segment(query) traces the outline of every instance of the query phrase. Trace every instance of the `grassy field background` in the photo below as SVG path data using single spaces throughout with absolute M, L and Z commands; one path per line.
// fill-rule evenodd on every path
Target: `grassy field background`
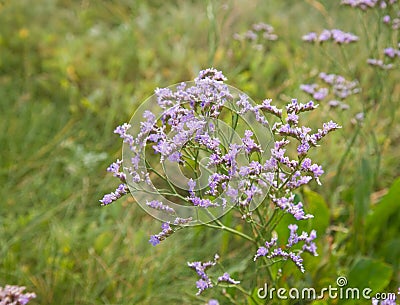
M 314 188 L 324 199 L 330 211 L 329 228 L 321 239 L 322 257 L 305 280 L 309 283 L 333 283 L 338 273 L 350 270 L 361 258 L 372 258 L 393 270 L 385 287 L 392 289 L 399 286 L 399 210 L 388 210 L 386 218 L 372 226 L 367 217 L 400 174 L 399 65 L 389 72 L 368 66 L 365 59 L 379 56 L 383 48 L 398 43 L 398 37 L 381 24 L 382 12 L 364 12 L 340 6 L 338 1 L 182 1 L 135 1 L 8 0 L 0 2 L 0 284 L 22 284 L 39 296 L 29 304 L 203 304 L 218 292 L 211 292 L 203 298 L 195 298 L 195 276 L 186 266 L 187 261 L 208 260 L 217 252 L 229 262 L 247 256 L 249 249 L 242 249 L 239 242 L 230 236 L 199 228 L 179 232 L 157 247 L 148 244 L 149 235 L 158 232 L 160 224 L 142 211 L 130 198 L 101 209 L 98 201 L 103 194 L 113 190 L 117 184 L 105 171 L 108 165 L 121 155 L 121 142 L 113 133 L 115 126 L 129 120 L 136 107 L 159 87 L 193 79 L 200 70 L 212 66 L 223 71 L 230 85 L 237 87 L 259 102 L 270 97 L 280 106 L 294 97 L 306 102 L 310 98 L 298 88 L 300 84 L 312 82 L 321 71 L 340 74 L 359 80 L 363 91 L 349 100 L 350 109 L 345 112 L 330 110 L 325 104 L 307 118 L 312 126 L 319 126 L 324 121 L 334 119 L 345 128 L 324 142 L 324 149 L 316 152 L 314 158 L 324 166 L 323 186 Z M 309 32 L 336 27 L 360 36 L 360 42 L 342 47 L 331 44 L 312 46 L 301 41 L 301 36 Z M 233 40 L 233 34 L 246 32 L 256 22 L 265 22 L 274 26 L 278 41 L 265 41 L 258 49 L 249 42 Z M 354 115 L 362 111 L 368 112 L 362 125 L 354 124 Z M 371 227 L 375 228 L 374 239 L 369 239 Z

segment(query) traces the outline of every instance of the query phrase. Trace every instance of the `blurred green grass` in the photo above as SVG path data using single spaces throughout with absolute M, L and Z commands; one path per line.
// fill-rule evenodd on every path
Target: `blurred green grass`
M 322 52 L 301 42 L 303 33 L 336 27 L 362 35 L 362 24 L 353 20 L 376 20 L 373 14 L 362 15 L 341 7 L 332 1 L 244 1 L 208 2 L 214 13 L 214 20 L 207 13 L 207 3 L 191 1 L 119 1 L 20 0 L 0 2 L 0 199 L 0 287 L 6 283 L 24 285 L 39 296 L 31 304 L 202 304 L 193 296 L 196 292 L 194 276 L 186 266 L 186 261 L 211 259 L 215 252 L 226 255 L 227 262 L 234 257 L 245 258 L 249 250 L 240 248 L 237 242 L 221 234 L 197 228 L 179 232 L 154 249 L 148 243 L 149 235 L 159 231 L 159 225 L 129 199 L 101 209 L 97 200 L 113 189 L 116 181 L 106 175 L 105 168 L 121 154 L 121 144 L 112 131 L 116 125 L 128 120 L 137 105 L 151 94 L 155 88 L 191 79 L 201 70 L 212 65 L 224 71 L 230 84 L 246 92 L 257 101 L 269 97 L 281 105 L 292 97 L 309 98 L 299 90 L 299 84 L 314 80 L 319 71 L 351 74 L 367 85 L 364 97 L 379 100 L 380 106 L 367 120 L 360 142 L 365 144 L 352 149 L 343 172 L 337 173 L 338 158 L 355 127 L 350 124 L 351 116 L 363 109 L 362 102 L 355 100 L 349 113 L 332 113 L 322 106 L 320 114 L 307 116 L 311 125 L 321 124 L 321 119 L 337 119 L 346 129 L 325 142 L 328 149 L 315 153 L 315 159 L 322 163 L 326 171 L 325 187 L 317 189 L 328 201 L 332 210 L 332 222 L 339 226 L 351 226 L 354 185 L 358 182 L 357 155 L 366 155 L 375 170 L 376 158 L 381 157 L 380 172 L 374 171 L 375 178 L 372 192 L 384 189 L 400 174 L 399 160 L 398 105 L 400 91 L 398 70 L 385 79 L 385 88 L 393 88 L 376 93 L 374 89 L 379 76 L 364 63 L 369 51 L 357 44 L 346 47 L 349 68 L 337 47 L 322 46 Z M 279 37 L 279 41 L 267 44 L 262 52 L 232 39 L 233 33 L 246 31 L 252 24 L 260 21 L 272 24 Z M 381 150 L 378 155 L 371 143 L 371 131 L 375 132 L 376 140 Z M 332 183 L 335 176 L 340 176 L 339 185 Z

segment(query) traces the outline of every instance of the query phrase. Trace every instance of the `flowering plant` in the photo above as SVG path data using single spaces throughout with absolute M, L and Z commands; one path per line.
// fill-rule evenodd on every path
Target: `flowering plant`
M 115 131 L 123 140 L 123 160 L 118 160 L 107 169 L 122 182 L 115 191 L 104 196 L 100 201 L 102 205 L 107 205 L 130 192 L 139 204 L 154 217 L 162 220 L 161 232 L 150 237 L 150 243 L 155 246 L 179 230 L 195 225 L 200 225 L 229 232 L 238 236 L 253 246 L 253 261 L 263 260 L 264 264 L 259 268 L 267 268 L 271 281 L 274 276 L 269 268 L 272 264 L 292 261 L 301 272 L 305 272 L 302 255 L 305 251 L 316 257 L 316 231 L 299 233 L 296 223 L 315 217 L 305 211 L 303 204 L 296 195 L 296 190 L 312 181 L 321 184 L 319 178 L 324 173 L 321 166 L 313 162 L 308 156 L 310 149 L 317 147 L 326 135 L 341 127 L 332 121 L 323 124 L 322 128 L 313 132 L 311 128 L 300 125 L 300 117 L 304 112 L 316 110 L 317 106 L 311 101 L 305 104 L 294 99 L 283 109 L 276 108 L 268 98 L 260 104 L 254 103 L 246 94 L 225 84 L 226 78 L 221 72 L 214 69 L 208 69 L 200 72 L 194 82 L 182 83 L 177 86 L 155 90 L 155 95 L 141 106 L 130 122 L 117 127 Z M 216 253 L 214 260 L 206 262 L 189 262 L 188 266 L 196 271 L 199 277 L 197 283 L 198 295 L 208 288 L 227 285 L 235 287 L 254 300 L 254 296 L 239 285 L 240 281 L 233 279 L 229 273 L 225 272 L 215 280 L 205 272 L 221 259 Z M 275 229 L 285 214 L 291 214 L 293 223 L 288 226 L 290 233 L 287 242 L 280 239 Z M 229 212 L 239 216 L 246 227 L 240 230 L 224 224 L 220 217 Z M 270 127 L 267 115 L 274 117 L 276 122 Z
M 0 287 L 0 305 L 24 305 L 28 303 L 31 299 L 36 298 L 36 294 L 31 292 L 29 292 L 23 293 L 26 288 L 26 287 L 14 285 L 5 285 L 5 287 Z

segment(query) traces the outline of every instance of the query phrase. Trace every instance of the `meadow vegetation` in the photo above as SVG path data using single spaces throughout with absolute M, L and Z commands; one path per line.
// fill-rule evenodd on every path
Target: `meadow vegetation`
M 200 70 L 211 67 L 221 70 L 228 79 L 226 83 L 242 90 L 258 103 L 269 97 L 281 108 L 294 97 L 305 103 L 314 98 L 299 88 L 302 84 L 323 83 L 319 77 L 320 72 L 342 75 L 349 80 L 357 80 L 361 91 L 346 98 L 347 110 L 329 106 L 328 101 L 321 101 L 318 110 L 305 114 L 308 126 L 319 127 L 322 121 L 335 120 L 342 128 L 323 141 L 323 148 L 310 154 L 325 170 L 321 186 L 314 183 L 299 194 L 305 198 L 315 218 L 309 226 L 320 232 L 317 239 L 319 257 L 306 256 L 307 272 L 302 274 L 290 266 L 278 285 L 321 288 L 334 283 L 339 275 L 345 275 L 353 287 L 370 287 L 375 291 L 397 291 L 400 281 L 400 132 L 399 113 L 400 89 L 399 56 L 384 56 L 384 48 L 399 48 L 399 31 L 381 20 L 388 14 L 396 15 L 400 10 L 398 3 L 389 8 L 357 9 L 329 0 L 279 1 L 183 1 L 142 1 L 0 0 L 0 232 L 0 285 L 19 284 L 38 295 L 30 304 L 205 304 L 211 298 L 218 298 L 221 304 L 232 304 L 217 290 L 211 290 L 197 297 L 193 271 L 187 267 L 187 261 L 208 260 L 217 252 L 235 278 L 248 278 L 247 285 L 256 289 L 263 286 L 263 282 L 252 282 L 252 275 L 256 270 L 246 269 L 250 250 L 242 247 L 239 239 L 227 233 L 196 227 L 175 234 L 156 247 L 149 245 L 149 236 L 159 231 L 160 224 L 142 210 L 129 196 L 107 207 L 100 207 L 99 201 L 103 194 L 114 190 L 117 184 L 105 170 L 114 160 L 121 157 L 121 141 L 113 132 L 116 126 L 128 121 L 140 103 L 153 94 L 156 88 L 194 79 Z M 310 43 L 301 40 L 304 34 L 335 28 L 358 35 L 358 41 L 347 45 L 330 42 Z M 248 40 L 240 37 L 260 21 L 272 25 L 277 39 Z M 384 69 L 366 63 L 371 58 L 384 60 L 393 69 Z M 358 304 L 344 301 L 336 304 Z M 331 304 L 328 300 L 315 304 Z

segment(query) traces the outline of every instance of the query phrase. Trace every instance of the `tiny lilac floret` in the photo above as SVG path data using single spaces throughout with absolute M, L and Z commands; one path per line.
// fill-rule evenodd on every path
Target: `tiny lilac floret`
M 218 277 L 218 282 L 226 282 L 232 284 L 240 284 L 240 281 L 237 281 L 231 278 L 229 273 L 225 272 L 222 276 Z

